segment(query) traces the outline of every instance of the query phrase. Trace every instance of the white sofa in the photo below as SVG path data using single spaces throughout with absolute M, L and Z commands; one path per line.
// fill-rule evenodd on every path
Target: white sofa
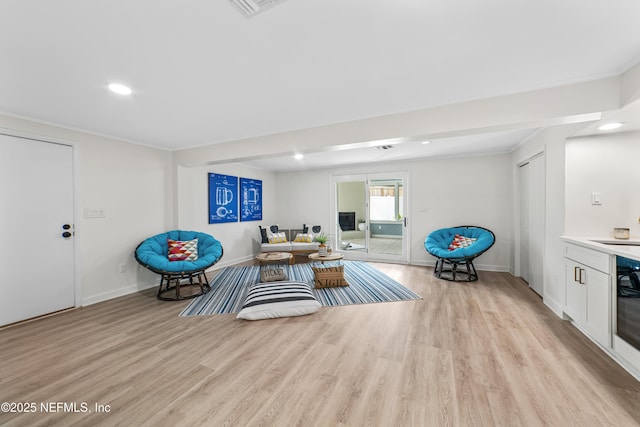
M 278 243 L 268 243 L 269 233 L 268 231 L 266 236 L 263 230 L 269 230 L 259 226 L 261 233 L 261 252 L 291 252 L 294 256 L 292 260 L 295 262 L 295 255 L 307 255 L 318 251 L 319 246 L 319 242 L 298 242 L 294 241 L 297 235 L 303 233 L 304 229 L 284 229 L 277 226 L 272 226 L 268 228 L 278 227 L 276 233 L 284 233 L 286 237 L 286 242 Z M 318 230 L 316 233 L 320 231 L 320 226 L 314 226 L 313 228 Z M 309 226 L 309 232 L 312 232 Z

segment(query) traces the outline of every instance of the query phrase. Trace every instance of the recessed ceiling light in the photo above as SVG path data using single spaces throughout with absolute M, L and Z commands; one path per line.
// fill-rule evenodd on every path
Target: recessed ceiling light
M 425 144 L 429 144 L 432 142 L 429 140 L 425 140 L 427 141 L 422 141 L 422 144 L 427 145 Z
M 621 127 L 624 124 L 617 122 L 611 122 L 613 123 L 609 123 L 599 126 L 598 129 L 599 130 L 603 131 L 616 129 Z
M 300 153 L 294 155 L 294 157 L 295 159 L 300 160 L 304 158 L 303 154 L 298 154 Z
M 112 83 L 108 85 L 108 87 L 111 91 L 121 95 L 130 95 L 133 91 L 128 87 L 124 85 L 116 83 Z

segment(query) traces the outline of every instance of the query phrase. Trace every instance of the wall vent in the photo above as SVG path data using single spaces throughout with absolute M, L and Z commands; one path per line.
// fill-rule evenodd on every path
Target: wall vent
M 282 3 L 287 0 L 230 0 L 241 12 L 245 16 L 249 18 L 254 16 L 265 11 L 272 7 Z

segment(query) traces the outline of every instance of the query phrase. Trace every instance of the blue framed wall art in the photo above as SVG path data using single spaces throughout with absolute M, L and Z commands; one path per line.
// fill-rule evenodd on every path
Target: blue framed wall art
M 240 209 L 240 221 L 262 221 L 262 180 L 244 178 L 240 178 L 240 200 L 241 204 Z
M 232 222 L 238 222 L 238 177 L 213 173 L 208 173 L 209 207 L 209 224 Z

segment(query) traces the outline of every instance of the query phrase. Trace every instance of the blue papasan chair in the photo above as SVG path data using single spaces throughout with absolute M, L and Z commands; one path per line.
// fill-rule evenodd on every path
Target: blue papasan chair
M 135 258 L 139 264 L 156 273 L 161 275 L 157 298 L 163 300 L 182 300 L 196 297 L 207 293 L 211 289 L 205 274 L 205 270 L 217 263 L 223 255 L 222 243 L 212 236 L 201 232 L 178 230 L 173 230 L 150 237 L 146 239 L 138 245 L 135 251 Z
M 424 243 L 425 251 L 437 258 L 434 274 L 438 278 L 451 281 L 474 281 L 478 280 L 477 272 L 473 264 L 473 260 L 489 249 L 495 242 L 495 236 L 492 231 L 478 226 L 457 226 L 459 227 L 444 228 L 433 231 L 427 237 Z M 459 267 L 464 265 L 463 270 Z

